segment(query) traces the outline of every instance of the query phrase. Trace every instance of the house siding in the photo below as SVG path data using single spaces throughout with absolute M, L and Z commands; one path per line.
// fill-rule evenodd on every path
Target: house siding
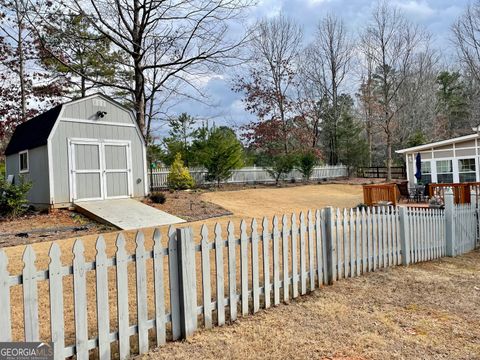
M 407 163 L 407 168 L 408 178 L 412 186 L 415 182 L 415 178 L 414 175 L 416 166 L 414 160 L 417 153 L 420 152 L 422 161 L 431 161 L 432 175 L 432 181 L 437 182 L 436 162 L 444 160 L 452 160 L 453 182 L 460 182 L 459 159 L 475 159 L 475 166 L 476 180 L 480 182 L 480 157 L 476 154 L 480 154 L 480 146 L 477 149 L 477 141 L 479 146 L 480 145 L 480 141 L 475 139 L 467 139 L 469 140 L 455 141 L 451 144 L 437 146 L 430 144 L 431 148 L 405 152 Z
M 19 169 L 19 155 L 18 153 L 10 155 L 6 157 L 6 175 L 14 175 L 14 180 L 15 184 L 19 184 L 21 176 L 27 181 L 32 182 L 32 187 L 26 197 L 31 204 L 43 205 L 48 206 L 50 203 L 49 184 L 48 161 L 48 153 L 47 146 L 42 146 L 28 150 L 29 164 L 29 172 L 27 173 L 20 174 Z
M 65 105 L 62 114 L 62 118 L 89 120 L 93 120 L 97 121 L 129 124 L 132 122 L 129 113 L 118 105 L 111 101 L 102 97 L 92 97 L 84 100 Z M 99 119 L 96 115 L 98 111 L 104 111 L 107 113 L 105 117 Z
M 112 125 L 76 122 L 67 121 L 71 118 L 89 120 L 96 119 L 95 113 L 100 109 L 94 103 L 95 97 L 75 103 L 66 105 L 55 131 L 51 136 L 51 144 L 52 150 L 54 186 L 55 191 L 54 196 L 55 203 L 70 203 L 70 195 L 68 149 L 68 138 L 75 138 L 123 141 L 131 141 L 132 188 L 134 197 L 145 197 L 145 180 L 144 145 L 136 127 L 130 126 L 115 125 L 114 123 L 128 124 L 135 124 L 129 112 L 106 100 L 106 107 L 101 111 L 107 111 L 107 115 L 99 121 L 106 122 L 112 122 Z

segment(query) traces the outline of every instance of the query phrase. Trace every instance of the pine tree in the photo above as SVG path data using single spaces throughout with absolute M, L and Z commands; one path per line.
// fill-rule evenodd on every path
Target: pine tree
M 89 90 L 96 90 L 122 80 L 130 80 L 132 75 L 121 67 L 114 65 L 119 63 L 124 55 L 120 50 L 113 50 L 111 42 L 108 38 L 97 32 L 81 14 L 69 13 L 65 14 L 58 9 L 48 15 L 51 19 L 55 17 L 55 21 L 45 23 L 40 33 L 39 42 L 41 46 L 43 56 L 42 60 L 45 67 L 53 74 L 67 82 L 71 90 L 69 96 L 73 98 L 86 96 Z
M 199 161 L 206 168 L 207 172 L 206 177 L 207 181 L 215 181 L 219 187 L 221 181 L 228 179 L 231 175 L 234 169 L 242 167 L 244 163 L 242 146 L 235 134 L 230 128 L 223 127 L 214 128 L 208 133 L 207 138 L 203 141 L 195 141 L 194 146 L 198 152 Z

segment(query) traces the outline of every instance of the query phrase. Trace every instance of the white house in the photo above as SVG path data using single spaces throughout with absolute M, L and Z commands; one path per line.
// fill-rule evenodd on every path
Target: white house
M 416 157 L 419 152 L 421 157 L 422 179 L 422 183 L 449 183 L 480 182 L 479 163 L 479 156 L 480 134 L 477 132 L 473 134 L 427 144 L 404 149 L 395 152 L 405 155 L 407 171 L 407 177 L 410 184 L 416 184 L 417 180 L 415 176 L 416 168 Z

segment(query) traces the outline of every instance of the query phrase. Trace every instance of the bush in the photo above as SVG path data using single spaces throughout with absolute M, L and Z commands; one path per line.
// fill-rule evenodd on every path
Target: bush
M 296 159 L 294 155 L 278 155 L 272 159 L 271 165 L 267 168 L 267 172 L 275 179 L 275 183 L 278 185 L 280 179 L 284 180 L 287 175 L 292 171 L 296 163 Z
M 155 192 L 150 195 L 150 200 L 154 203 L 160 204 L 164 204 L 166 201 L 166 197 L 164 193 L 162 192 Z
M 244 166 L 243 155 L 243 149 L 241 144 L 232 130 L 225 127 L 213 128 L 208 134 L 206 141 L 197 141 L 194 143 L 196 150 L 197 156 L 207 171 L 205 179 L 208 181 L 214 181 L 218 187 L 221 182 L 229 178 L 234 169 Z
M 30 182 L 25 182 L 22 178 L 19 185 L 10 184 L 2 177 L 0 177 L 0 215 L 8 217 L 17 217 L 25 213 L 28 209 L 28 200 L 25 198 L 32 185 Z
M 185 167 L 183 162 L 181 158 L 181 154 L 177 153 L 174 161 L 171 166 L 170 171 L 167 177 L 167 182 L 170 189 L 178 190 L 189 189 L 194 187 L 195 183 L 189 172 L 188 168 Z
M 300 171 L 302 175 L 304 180 L 307 181 L 309 180 L 313 173 L 314 168 L 317 162 L 317 158 L 313 152 L 309 151 L 304 153 L 299 156 L 297 165 L 296 169 Z

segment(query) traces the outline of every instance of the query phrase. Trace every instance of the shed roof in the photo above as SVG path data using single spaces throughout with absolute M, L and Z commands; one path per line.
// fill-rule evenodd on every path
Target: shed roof
M 398 150 L 395 152 L 401 154 L 412 152 L 413 152 L 430 149 L 435 147 L 442 146 L 464 141 L 473 140 L 479 137 L 479 133 L 474 133 L 476 134 L 472 134 L 454 138 L 449 139 L 431 143 L 417 146 Z
M 101 93 L 95 93 L 82 98 L 76 99 L 56 106 L 49 110 L 17 126 L 5 151 L 5 155 L 9 155 L 17 153 L 21 151 L 35 148 L 47 144 L 48 138 L 59 116 L 64 105 L 70 104 L 74 102 L 79 101 L 98 96 L 102 97 L 118 106 L 123 108 L 128 111 L 129 111 L 124 105 Z M 143 134 L 140 133 L 143 141 Z
M 47 144 L 47 141 L 53 127 L 59 115 L 63 105 L 57 105 L 51 109 L 17 126 L 5 151 L 5 155 L 10 155 L 24 150 L 31 149 Z

